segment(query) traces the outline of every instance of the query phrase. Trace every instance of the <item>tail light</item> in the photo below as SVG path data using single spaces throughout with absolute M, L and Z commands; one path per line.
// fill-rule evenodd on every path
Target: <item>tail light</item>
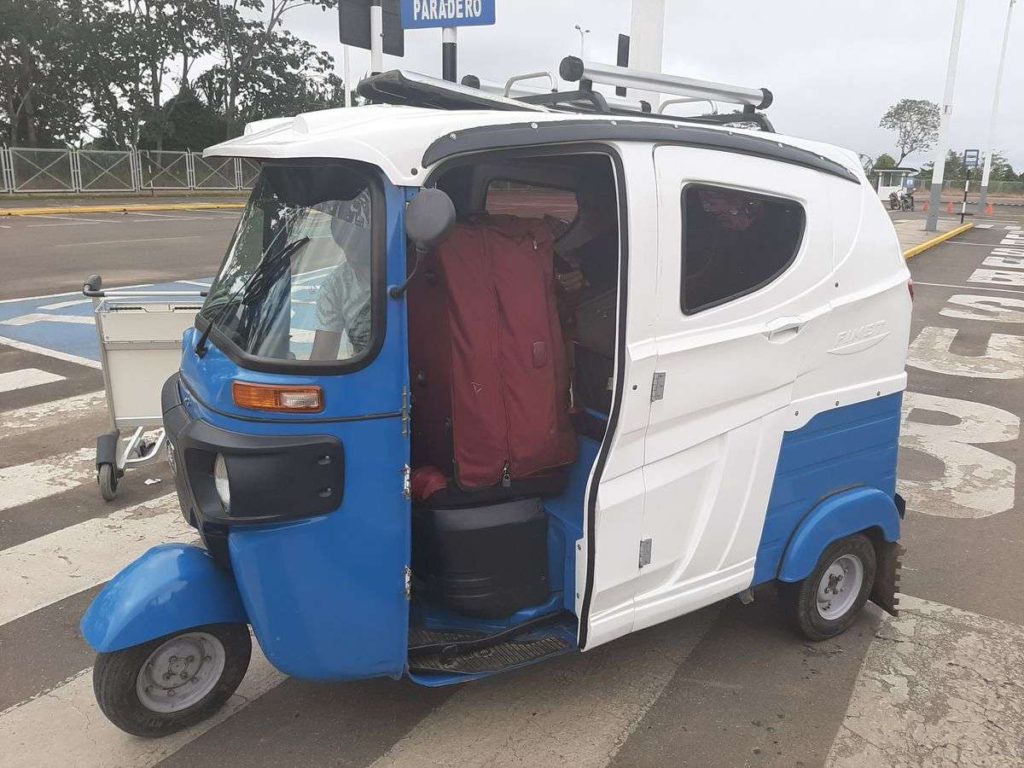
M 234 381 L 232 387 L 234 403 L 239 407 L 256 410 L 279 412 L 321 412 L 325 406 L 322 389 L 318 386 L 265 385 Z
M 910 297 L 913 303 L 915 297 L 914 292 L 914 284 L 912 279 L 908 279 L 907 285 Z

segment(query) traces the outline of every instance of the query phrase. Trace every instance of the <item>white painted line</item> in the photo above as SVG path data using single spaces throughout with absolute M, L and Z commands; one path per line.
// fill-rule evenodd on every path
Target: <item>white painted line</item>
M 4 393 L 65 380 L 65 377 L 35 368 L 29 368 L 8 372 L 0 373 L 0 393 Z
M 1024 293 L 1024 291 L 1004 288 L 991 288 L 974 285 L 962 285 L 926 282 L 915 281 L 914 284 L 915 289 L 919 286 L 940 287 L 960 290 L 977 291 L 985 291 L 1001 293 L 1019 294 Z
M 196 533 L 182 518 L 175 493 L 167 495 L 104 516 L 90 519 L 0 551 L 0 625 L 8 623 L 108 580 L 152 547 L 162 543 L 190 541 Z
M 40 322 L 51 322 L 69 324 L 94 325 L 95 321 L 93 315 L 60 315 L 44 313 L 32 313 L 15 317 L 0 321 L 0 325 L 21 326 L 28 325 Z
M 865 766 L 1024 766 L 1024 685 L 1020 671 L 1024 658 L 1024 626 L 905 596 L 902 597 L 899 618 L 885 617 L 871 643 L 857 679 L 844 720 L 834 740 L 825 764 L 829 768 L 861 768 Z
M 990 229 L 994 226 L 992 223 L 988 223 L 984 224 L 975 224 L 974 228 L 980 230 L 985 230 Z
M 502 768 L 514 766 L 572 766 L 576 768 L 604 768 L 662 694 L 678 668 L 709 629 L 718 611 L 712 608 L 644 632 L 645 642 L 605 649 L 542 663 L 536 667 L 492 679 L 483 684 L 464 687 L 421 721 L 374 764 L 373 768 L 418 768 L 457 765 L 461 768 Z
M 71 418 L 94 415 L 99 407 L 105 406 L 105 392 L 99 391 L 33 405 L 20 409 L 0 413 L 0 441 L 27 432 L 53 426 L 67 424 Z
M 90 298 L 85 298 L 73 300 L 63 301 L 50 304 L 39 307 L 39 309 L 46 310 L 54 310 L 91 303 L 93 300 Z
M 82 296 L 80 288 L 79 290 L 15 298 L 5 299 L 0 299 L 0 304 L 6 304 L 22 302 L 66 297 L 67 296 Z M 122 291 L 133 290 L 154 285 L 152 283 L 122 286 L 105 290 Z M 183 281 L 169 280 L 170 283 Z
M 86 482 L 94 480 L 96 472 L 94 448 L 82 448 L 74 451 L 19 465 L 15 465 L 0 469 L 0 511 L 4 511 L 76 488 Z
M 198 239 L 204 236 L 199 235 L 189 235 L 187 236 L 174 236 L 154 238 L 130 239 L 125 239 L 101 241 L 80 242 L 54 245 L 53 248 L 67 248 L 100 245 L 106 245 L 127 244 L 166 241 L 175 241 L 189 239 Z
M 0 345 L 5 345 L 20 350 L 43 355 L 67 362 L 76 363 L 88 367 L 101 370 L 102 366 L 99 361 L 71 354 L 0 336 Z
M 286 678 L 271 666 L 254 641 L 251 663 L 246 676 L 236 693 L 220 711 L 199 725 L 161 739 L 140 739 L 125 734 L 107 721 L 95 703 L 91 670 L 85 670 L 61 686 L 0 713 L 0 768 L 68 768 L 150 768 L 179 750 L 282 682 Z

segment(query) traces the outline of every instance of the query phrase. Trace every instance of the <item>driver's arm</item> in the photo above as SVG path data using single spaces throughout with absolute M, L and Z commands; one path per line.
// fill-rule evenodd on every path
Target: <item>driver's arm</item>
M 315 332 L 312 350 L 310 356 L 310 360 L 337 360 L 339 355 L 342 333 L 335 331 L 317 329 Z

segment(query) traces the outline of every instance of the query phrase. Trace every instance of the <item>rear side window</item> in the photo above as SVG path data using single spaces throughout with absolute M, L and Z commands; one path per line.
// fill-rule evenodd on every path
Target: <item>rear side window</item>
M 805 226 L 805 212 L 800 204 L 787 199 L 709 185 L 688 185 L 682 192 L 682 236 L 681 307 L 684 314 L 692 314 L 719 305 L 755 291 L 771 282 L 786 270 L 798 252 Z
M 494 180 L 488 184 L 485 207 L 488 214 L 504 214 L 530 218 L 554 217 L 570 225 L 574 221 L 578 212 L 577 197 L 575 191 L 506 180 Z

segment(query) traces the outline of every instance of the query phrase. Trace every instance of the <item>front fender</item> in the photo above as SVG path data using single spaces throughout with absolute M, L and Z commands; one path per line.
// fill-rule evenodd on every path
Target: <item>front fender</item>
M 168 544 L 152 548 L 114 577 L 91 604 L 82 619 L 81 628 L 84 638 L 97 652 L 114 652 L 188 628 L 215 623 L 249 623 L 232 575 L 218 565 L 205 550 L 192 545 Z
M 886 542 L 897 542 L 900 536 L 900 516 L 893 498 L 875 488 L 861 487 L 842 492 L 829 497 L 816 506 L 801 523 L 790 540 L 783 557 L 778 574 L 779 581 L 796 582 L 808 577 L 814 569 L 823 551 L 833 542 L 848 536 L 873 528 L 880 529 Z

